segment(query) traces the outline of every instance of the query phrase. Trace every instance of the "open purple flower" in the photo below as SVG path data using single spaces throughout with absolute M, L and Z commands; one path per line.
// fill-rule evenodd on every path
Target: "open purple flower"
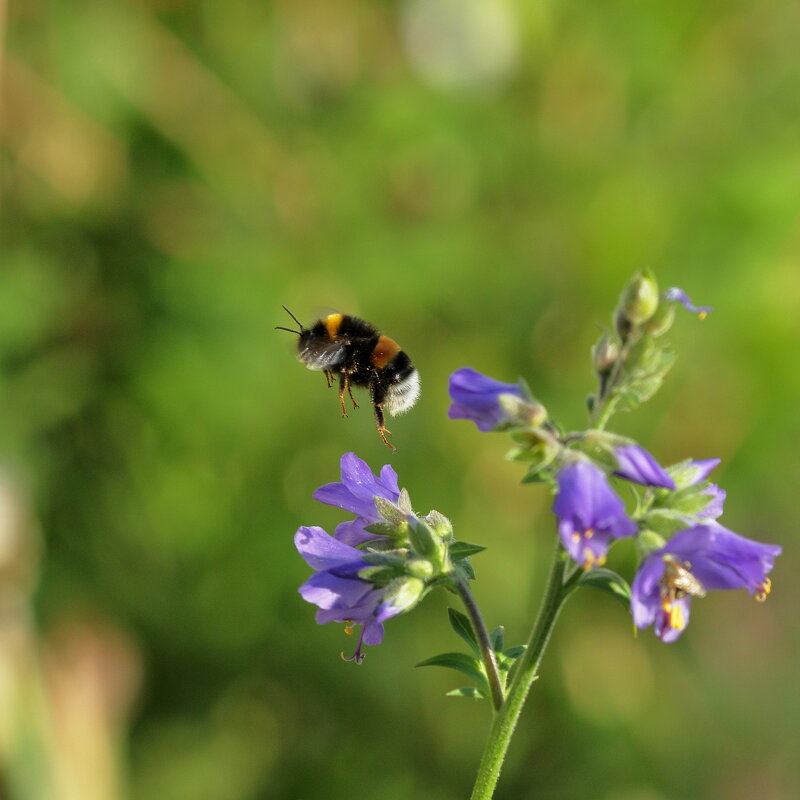
M 614 454 L 617 460 L 618 466 L 613 474 L 639 484 L 675 490 L 676 486 L 674 481 L 668 473 L 663 469 L 649 452 L 637 444 L 630 444 L 615 449 Z
M 454 372 L 449 378 L 449 392 L 452 402 L 448 414 L 449 419 L 466 419 L 475 422 L 481 432 L 490 432 L 509 419 L 499 400 L 501 395 L 510 394 L 522 399 L 526 399 L 520 386 L 497 381 L 466 366 Z
M 400 493 L 397 474 L 391 466 L 385 465 L 381 470 L 379 476 L 374 475 L 368 465 L 353 453 L 343 455 L 340 462 L 341 474 L 341 481 L 324 485 L 314 492 L 313 497 L 320 502 L 341 508 L 357 515 L 356 519 L 339 524 L 334 531 L 334 537 L 345 544 L 355 546 L 380 537 L 365 530 L 366 526 L 382 521 L 375 504 L 376 495 L 397 504 Z
M 380 645 L 384 634 L 383 622 L 410 608 L 418 597 L 411 599 L 406 591 L 401 602 L 397 602 L 397 593 L 390 595 L 386 587 L 380 587 L 359 575 L 371 566 L 364 553 L 328 535 L 322 528 L 303 526 L 295 534 L 295 546 L 309 565 L 316 571 L 299 589 L 301 596 L 307 601 L 319 607 L 315 619 L 320 625 L 332 621 L 346 623 L 346 632 L 351 633 L 354 625 L 363 625 L 355 653 L 345 660 L 363 661 L 362 645 Z
M 637 526 L 626 514 L 623 502 L 608 484 L 605 474 L 600 468 L 588 461 L 577 461 L 561 469 L 558 474 L 558 493 L 553 509 L 558 518 L 558 528 L 562 543 L 572 558 L 586 569 L 605 563 L 607 550 L 613 541 L 619 538 L 633 536 L 637 530 Z
M 770 592 L 771 582 L 767 576 L 781 550 L 779 546 L 763 544 L 738 535 L 715 523 L 696 526 L 680 532 L 670 539 L 664 547 L 646 557 L 642 563 L 632 585 L 631 608 L 635 625 L 641 629 L 653 624 L 656 635 L 667 643 L 677 639 L 688 624 L 691 598 L 704 596 L 708 590 L 744 588 L 762 602 Z
M 676 286 L 666 290 L 664 294 L 664 299 L 668 301 L 680 303 L 684 308 L 692 313 L 698 314 L 702 319 L 714 310 L 708 306 L 695 306 L 685 291 Z

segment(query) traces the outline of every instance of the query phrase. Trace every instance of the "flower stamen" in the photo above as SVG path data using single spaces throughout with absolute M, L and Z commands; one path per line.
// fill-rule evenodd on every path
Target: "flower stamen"
M 770 577 L 765 577 L 763 583 L 759 585 L 759 591 L 755 594 L 755 598 L 757 602 L 762 602 L 766 601 L 767 597 L 770 593 L 772 584 Z
M 352 635 L 354 631 L 353 630 L 354 620 L 345 620 L 344 623 L 345 624 L 344 631 L 347 635 Z
M 583 559 L 582 568 L 585 572 L 595 567 L 602 567 L 607 561 L 605 553 L 597 557 L 590 547 L 586 547 L 583 551 L 584 561 Z

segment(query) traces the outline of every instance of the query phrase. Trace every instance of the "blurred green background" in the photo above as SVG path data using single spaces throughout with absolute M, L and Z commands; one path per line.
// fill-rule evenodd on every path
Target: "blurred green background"
M 724 458 L 716 477 L 729 494 L 724 522 L 739 533 L 783 546 L 769 603 L 757 606 L 744 592 L 714 595 L 696 604 L 690 628 L 679 643 L 665 647 L 649 631 L 633 639 L 630 620 L 612 598 L 585 591 L 566 607 L 515 739 L 496 797 L 572 800 L 780 799 L 800 796 L 800 648 L 797 571 L 800 305 L 800 5 L 790 0 L 662 3 L 498 0 L 7 0 L 2 75 L 2 260 L 0 264 L 0 760 L 0 797 L 95 800 L 336 800 L 347 798 L 458 800 L 467 797 L 488 726 L 488 706 L 443 695 L 460 680 L 444 670 L 413 670 L 415 662 L 458 644 L 446 621 L 444 595 L 388 625 L 385 642 L 359 668 L 338 658 L 352 644 L 338 625 L 319 626 L 295 589 L 310 573 L 291 545 L 299 524 L 334 526 L 346 516 L 310 499 L 314 487 L 337 478 L 339 455 L 353 449 L 375 468 L 390 461 L 421 512 L 435 506 L 453 520 L 459 537 L 489 546 L 476 560 L 475 590 L 490 624 L 504 623 L 511 644 L 526 639 L 550 552 L 553 524 L 545 489 L 520 486 L 521 466 L 504 462 L 505 440 L 446 419 L 448 373 L 466 364 L 506 381 L 521 375 L 567 428 L 584 424 L 590 348 L 630 273 L 645 266 L 716 310 L 705 322 L 681 313 L 672 336 L 680 359 L 655 401 L 611 426 L 639 438 L 666 464 L 690 456 Z M 328 308 L 363 315 L 402 343 L 422 373 L 423 395 L 411 415 L 391 422 L 397 454 L 381 444 L 366 405 L 343 421 L 324 380 L 296 363 L 282 302 L 307 323 Z

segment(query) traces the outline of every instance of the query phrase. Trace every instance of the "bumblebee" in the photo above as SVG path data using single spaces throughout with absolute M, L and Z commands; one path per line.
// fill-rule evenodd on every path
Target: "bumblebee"
M 359 407 L 352 393 L 353 385 L 367 388 L 372 402 L 378 433 L 385 444 L 392 449 L 397 450 L 387 439 L 392 433 L 385 428 L 384 409 L 394 416 L 407 412 L 415 404 L 420 392 L 419 374 L 408 356 L 394 340 L 381 334 L 372 324 L 354 316 L 338 313 L 327 315 L 306 329 L 287 308 L 282 306 L 298 326 L 298 330 L 279 326 L 275 327 L 298 335 L 298 357 L 309 369 L 322 371 L 329 387 L 333 385 L 338 374 L 338 393 L 343 417 L 347 417 L 344 395 L 348 394 L 354 408 Z

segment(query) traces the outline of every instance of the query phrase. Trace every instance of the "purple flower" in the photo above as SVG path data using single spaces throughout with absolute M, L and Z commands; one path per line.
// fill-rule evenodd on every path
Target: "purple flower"
M 362 570 L 372 565 L 364 558 L 365 553 L 339 541 L 326 533 L 322 528 L 303 526 L 295 534 L 295 545 L 302 556 L 315 572 L 299 589 L 299 593 L 307 601 L 318 606 L 316 620 L 320 625 L 332 621 L 345 623 L 347 633 L 352 633 L 352 625 L 363 625 L 355 653 L 345 660 L 363 661 L 362 645 L 380 645 L 384 634 L 383 622 L 407 609 L 411 605 L 399 605 L 386 598 L 386 590 L 359 576 Z
M 685 291 L 676 286 L 666 290 L 664 294 L 664 299 L 668 301 L 677 302 L 681 304 L 686 310 L 699 315 L 701 319 L 713 311 L 713 308 L 708 306 L 695 306 Z
M 448 414 L 449 419 L 466 419 L 475 422 L 481 432 L 490 432 L 509 419 L 499 400 L 501 395 L 510 394 L 522 399 L 526 399 L 519 385 L 500 382 L 486 376 L 466 366 L 454 372 L 449 378 L 449 392 L 452 402 Z
M 704 597 L 707 590 L 744 588 L 762 602 L 770 592 L 771 582 L 767 576 L 781 550 L 779 546 L 763 544 L 738 535 L 715 523 L 696 526 L 678 533 L 662 548 L 646 557 L 642 563 L 632 585 L 631 609 L 636 627 L 643 628 L 653 624 L 656 635 L 667 643 L 677 639 L 688 624 L 691 597 Z
M 365 530 L 365 526 L 383 521 L 375 505 L 375 496 L 397 503 L 400 494 L 397 474 L 391 466 L 385 465 L 381 470 L 379 476 L 374 475 L 368 465 L 353 453 L 347 453 L 340 458 L 341 481 L 324 485 L 317 490 L 313 496 L 316 500 L 357 514 L 356 519 L 339 524 L 334 531 L 334 537 L 345 544 L 355 546 L 380 537 Z
M 632 444 L 616 448 L 614 452 L 618 465 L 617 469 L 613 474 L 639 484 L 675 490 L 676 486 L 674 481 L 666 471 L 661 467 L 650 453 L 639 445 Z
M 558 518 L 558 528 L 562 543 L 572 558 L 586 569 L 605 563 L 607 549 L 615 539 L 634 535 L 637 530 L 636 524 L 626 516 L 623 502 L 609 486 L 605 474 L 599 467 L 588 461 L 578 461 L 564 467 L 558 474 L 558 493 L 553 509 Z

